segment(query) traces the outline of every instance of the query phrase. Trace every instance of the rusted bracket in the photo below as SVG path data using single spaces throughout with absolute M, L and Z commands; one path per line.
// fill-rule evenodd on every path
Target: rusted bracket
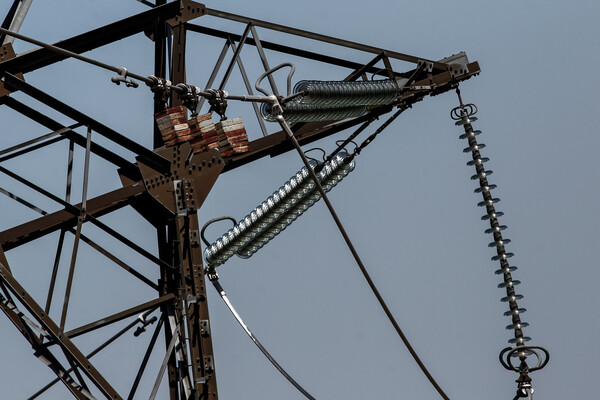
M 170 25 L 173 27 L 180 24 L 187 22 L 199 17 L 207 14 L 207 10 L 204 4 L 189 0 L 180 0 L 180 14 L 166 21 Z
M 0 63 L 12 59 L 16 57 L 14 50 L 11 43 L 6 43 L 0 47 Z M 0 97 L 3 97 L 13 92 L 7 89 L 4 84 L 4 82 L 0 80 Z M 15 74 L 19 79 L 24 80 L 23 72 L 15 73 Z
M 186 203 L 186 207 L 196 210 L 200 207 L 223 169 L 224 163 L 216 149 L 193 155 L 190 143 L 186 143 L 168 148 L 159 148 L 154 152 L 171 161 L 171 170 L 164 174 L 138 159 L 138 163 L 145 187 L 149 194 L 172 214 L 177 214 L 179 210 L 173 194 L 174 188 L 174 182 L 181 180 L 189 181 L 193 188 Z

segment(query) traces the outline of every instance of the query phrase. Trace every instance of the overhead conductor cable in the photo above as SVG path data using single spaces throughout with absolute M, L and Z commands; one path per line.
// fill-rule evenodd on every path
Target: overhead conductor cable
M 246 333 L 265 356 L 286 379 L 309 400 L 317 400 L 309 393 L 286 372 L 281 366 L 270 354 L 253 334 L 232 305 L 223 288 L 219 283 L 218 276 L 214 270 L 208 271 L 208 276 L 211 281 L 228 308 L 239 324 L 243 328 Z

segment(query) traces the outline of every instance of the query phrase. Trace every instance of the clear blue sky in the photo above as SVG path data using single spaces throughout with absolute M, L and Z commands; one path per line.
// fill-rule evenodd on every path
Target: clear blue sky
M 567 4 L 557 1 L 500 2 L 454 1 L 403 2 L 380 0 L 367 2 L 277 1 L 211 3 L 210 7 L 432 59 L 440 59 L 463 50 L 480 63 L 482 74 L 461 85 L 464 100 L 478 104 L 483 155 L 489 158 L 502 218 L 519 281 L 527 335 L 552 353 L 549 366 L 532 375 L 536 399 L 593 399 L 599 349 L 597 344 L 600 271 L 595 250 L 600 222 L 597 150 L 600 146 L 598 100 L 600 54 L 598 50 L 600 2 L 587 0 Z M 393 123 L 356 161 L 356 168 L 329 196 L 373 278 L 403 329 L 429 369 L 452 399 L 512 400 L 517 374 L 503 370 L 496 358 L 511 336 L 497 276 L 479 202 L 461 135 L 448 115 L 458 99 L 451 92 L 420 102 Z M 318 204 L 249 260 L 233 259 L 220 268 L 221 282 L 248 325 L 283 366 L 317 399 L 439 398 L 418 369 L 370 293 L 323 204 Z M 129 89 L 109 83 L 112 74 L 71 59 L 26 75 L 27 81 L 150 148 L 152 138 L 152 97 L 147 88 Z M 209 301 L 220 399 L 303 399 L 274 369 L 248 339 L 210 286 Z M 290 153 L 276 158 L 266 158 L 221 176 L 199 213 L 200 224 L 221 214 L 242 218 L 302 167 L 298 155 Z M 132 281 L 82 244 L 67 327 L 74 327 L 153 298 L 150 290 L 141 288 L 125 293 Z M 133 0 L 34 1 L 20 33 L 52 43 L 145 10 L 145 6 Z M 32 356 L 30 347 L 4 316 L 0 316 L 0 398 L 24 399 L 53 378 L 51 371 Z M 15 275 L 40 303 L 44 302 L 58 235 L 52 236 L 6 254 Z M 93 362 L 126 394 L 150 334 L 135 338 L 130 334 Z M 35 170 L 25 162 L 2 163 L 55 193 L 63 196 L 67 151 L 65 143 L 34 154 Z M 141 34 L 85 54 L 146 76 L 153 72 L 152 43 Z M 188 83 L 204 86 L 223 42 L 190 33 L 188 44 Z M 0 150 L 48 131 L 5 107 L 0 108 Z M 151 251 L 157 250 L 152 229 L 131 209 L 105 216 L 102 220 Z M 261 30 L 259 37 L 362 62 L 370 60 L 363 54 Z M 286 61 L 296 62 L 298 79 L 340 79 L 348 71 L 268 53 L 272 65 Z M 120 187 L 115 169 L 102 161 L 92 159 L 90 197 Z M 0 231 L 36 217 L 35 213 L 0 195 Z M 86 224 L 83 231 L 152 277 L 156 269 Z M 0 185 L 50 211 L 59 208 L 1 175 Z M 243 116 L 251 138 L 260 137 L 247 104 L 230 104 L 230 116 Z M 242 52 L 252 82 L 261 73 L 253 47 Z M 244 26 L 203 17 L 198 23 L 242 33 Z M 162 355 L 158 354 L 139 394 L 147 398 Z M 89 350 L 121 326 L 76 343 Z M 13 97 L 35 106 L 64 123 L 72 123 L 17 92 Z M 58 385 L 42 399 L 68 399 L 68 391 Z M 344 133 L 317 143 L 330 152 Z M 63 253 L 62 274 L 66 274 L 72 241 L 70 237 Z M 233 94 L 243 94 L 237 73 L 228 89 Z M 74 202 L 81 193 L 81 173 L 75 174 Z M 216 239 L 228 226 L 210 228 L 207 234 Z M 33 46 L 15 41 L 17 53 Z M 0 4 L 0 15 L 5 16 L 11 1 Z M 78 171 L 82 170 L 83 152 L 76 153 Z M 132 161 L 132 153 L 115 149 Z

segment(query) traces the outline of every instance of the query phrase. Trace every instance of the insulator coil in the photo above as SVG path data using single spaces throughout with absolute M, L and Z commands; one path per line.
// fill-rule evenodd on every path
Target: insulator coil
M 282 106 L 283 112 L 283 116 L 287 122 L 304 122 L 321 121 L 340 120 L 359 117 L 366 112 L 366 106 L 356 106 L 337 108 L 331 108 L 311 105 L 309 104 L 300 104 L 293 102 L 288 102 Z M 272 106 L 269 104 L 262 104 L 261 109 L 262 117 L 269 122 L 276 122 L 276 115 L 272 113 Z
M 300 104 L 306 104 L 330 107 L 338 107 L 376 105 L 381 105 L 388 104 L 396 98 L 398 90 L 396 83 L 390 80 L 366 81 L 326 81 L 304 80 L 298 82 L 293 89 L 295 93 L 305 93 L 295 99 Z
M 303 168 L 291 178 L 268 198 L 204 251 L 207 266 L 216 267 L 222 264 L 236 253 L 243 258 L 249 257 L 289 225 L 313 204 L 321 198 L 307 169 Z M 331 161 L 327 162 L 317 175 L 325 191 L 330 190 L 354 169 L 355 164 L 353 160 L 349 160 L 347 152 L 339 152 Z M 310 164 L 313 169 L 318 164 L 311 159 Z

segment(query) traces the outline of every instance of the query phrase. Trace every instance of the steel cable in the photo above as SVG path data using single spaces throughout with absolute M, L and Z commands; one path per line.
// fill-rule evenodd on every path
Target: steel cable
M 383 310 L 407 349 L 424 374 L 440 395 L 445 400 L 450 400 L 443 390 L 436 381 L 427 369 L 408 340 L 408 339 L 398 324 L 370 276 L 360 257 L 328 198 L 328 197 L 313 169 L 309 167 L 309 162 L 284 118 L 281 115 L 277 117 L 279 123 L 296 149 L 309 172 L 331 215 L 355 261 L 368 284 Z M 386 127 L 392 122 L 388 120 L 381 126 Z M 389 119 L 393 120 L 401 112 L 397 112 Z M 370 143 L 370 141 L 361 147 L 364 147 Z
M 249 329 L 235 309 L 229 300 L 223 288 L 219 282 L 218 277 L 215 273 L 209 273 L 209 277 L 215 288 L 236 320 L 246 333 L 259 349 L 278 371 L 298 390 L 309 400 L 316 400 L 313 396 L 308 393 L 303 387 L 292 378 L 270 354 Z

